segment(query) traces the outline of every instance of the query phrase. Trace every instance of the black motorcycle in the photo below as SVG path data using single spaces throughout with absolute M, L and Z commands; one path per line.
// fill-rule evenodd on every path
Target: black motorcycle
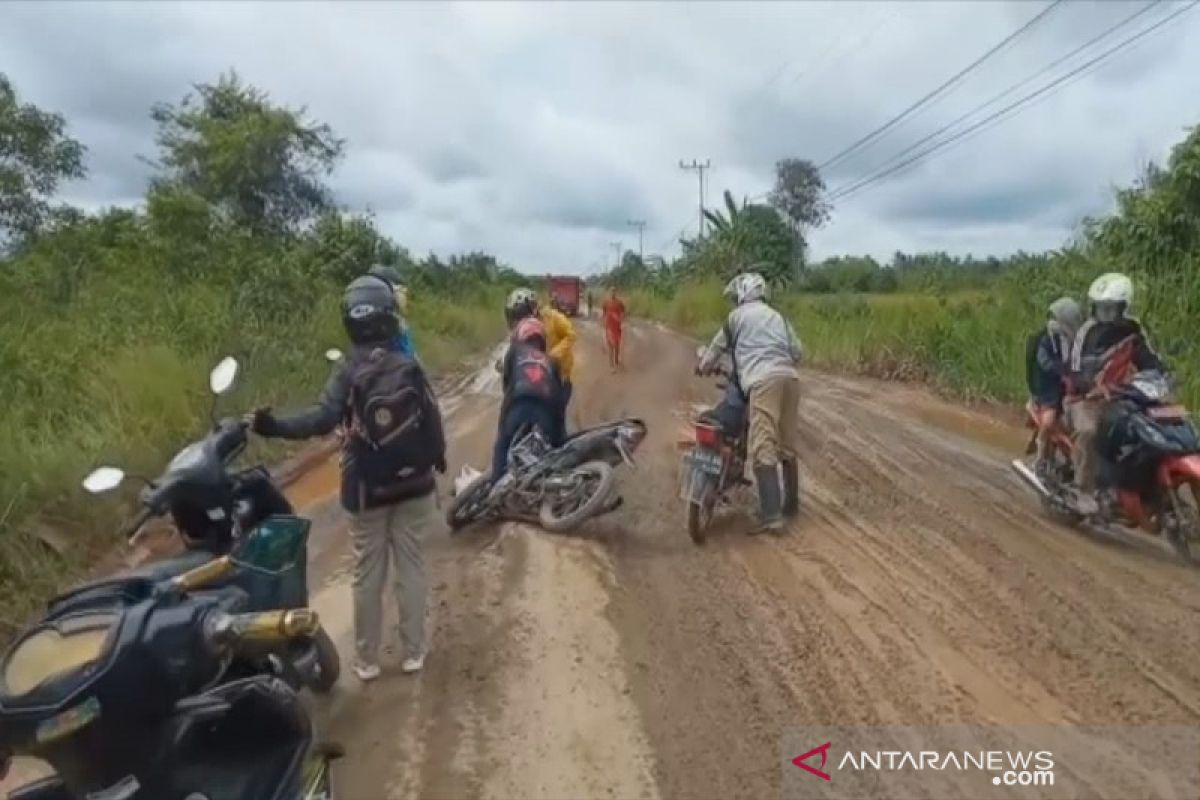
M 475 521 L 509 520 L 531 522 L 553 532 L 566 532 L 592 517 L 610 512 L 621 505 L 621 497 L 616 493 L 614 467 L 624 463 L 633 464 L 632 454 L 646 437 L 646 424 L 639 419 L 627 418 L 573 434 L 558 448 L 552 448 L 540 430 L 534 428 L 519 434 L 510 450 L 508 471 L 494 486 L 489 474 L 478 474 L 457 492 L 445 517 L 452 530 L 458 530 Z
M 236 586 L 213 587 L 221 571 L 208 564 L 164 581 L 136 575 L 121 576 L 56 598 L 43 620 L 18 638 L 0 660 L 0 760 L 5 768 L 13 754 L 47 761 L 55 774 L 14 791 L 9 798 L 32 800 L 332 800 L 329 763 L 341 754 L 337 747 L 316 745 L 310 718 L 295 691 L 278 677 L 261 675 L 229 681 L 229 666 L 243 656 L 311 640 L 321 629 L 315 613 L 305 608 L 242 614 L 250 598 Z M 243 567 L 275 574 L 286 567 L 297 528 L 290 531 L 251 534 L 226 558 Z
M 152 563 L 129 573 L 154 580 L 168 578 L 212 562 L 212 568 L 221 570 L 220 583 L 237 586 L 247 594 L 250 612 L 307 607 L 307 540 L 311 523 L 295 516 L 293 508 L 262 465 L 240 470 L 231 465 L 247 446 L 247 426 L 239 419 L 215 421 L 208 436 L 181 449 L 158 478 L 147 482 L 140 495 L 142 510 L 124 533 L 132 539 L 149 519 L 169 513 L 188 551 L 182 555 Z M 332 690 L 340 674 L 340 659 L 333 641 L 323 629 L 282 656 L 275 655 L 267 662 L 244 664 L 248 675 L 270 670 L 285 678 L 294 688 L 307 687 L 322 694 Z M 285 568 L 269 573 L 249 562 L 234 562 L 224 556 L 249 533 L 264 527 L 269 531 L 282 526 L 294 533 L 286 537 L 264 536 L 253 541 L 292 548 Z M 122 470 L 106 465 L 95 470 L 83 480 L 84 489 L 97 494 L 115 489 L 127 478 Z M 209 381 L 215 400 L 232 386 L 239 364 L 227 356 L 213 371 Z M 84 587 L 77 591 L 94 591 L 96 587 Z

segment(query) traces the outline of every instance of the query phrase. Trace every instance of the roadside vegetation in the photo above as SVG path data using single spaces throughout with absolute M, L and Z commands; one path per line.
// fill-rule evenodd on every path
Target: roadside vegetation
M 87 496 L 78 485 L 96 463 L 118 464 L 133 474 L 156 475 L 172 452 L 204 430 L 209 414 L 208 371 L 223 354 L 236 355 L 242 366 L 235 392 L 222 400 L 222 412 L 231 415 L 261 404 L 283 407 L 311 401 L 328 374 L 325 349 L 345 346 L 339 308 L 341 286 L 376 262 L 397 266 L 410 285 L 410 321 L 419 355 L 435 375 L 502 335 L 501 297 L 521 276 L 484 253 L 418 259 L 380 233 L 370 215 L 345 211 L 324 184 L 346 147 L 328 126 L 310 121 L 302 110 L 284 108 L 231 74 L 151 113 L 159 128 L 154 175 L 140 208 L 88 212 L 54 203 L 60 184 L 86 175 L 86 147 L 68 136 L 68 121 L 21 101 L 14 87 L 0 74 L 0 409 L 0 640 L 21 626 L 33 606 L 72 579 L 117 541 L 115 532 L 134 502 L 132 489 L 104 499 Z M 280 456 L 280 447 L 257 453 Z
M 1150 164 L 1132 186 L 1116 191 L 1116 209 L 1105 217 L 1083 220 L 1078 235 L 1059 250 L 1039 254 L 1020 253 L 1002 258 L 957 258 L 942 254 L 896 254 L 884 265 L 869 257 L 840 257 L 813 264 L 805 260 L 804 232 L 824 222 L 832 211 L 820 201 L 825 189 L 814 169 L 796 169 L 790 161 L 779 164 L 776 189 L 763 204 L 738 203 L 726 192 L 723 210 L 709 212 L 718 219 L 702 238 L 684 241 L 682 257 L 653 269 L 628 252 L 620 267 L 595 281 L 623 286 L 630 294 L 631 313 L 652 317 L 696 335 L 711 336 L 729 308 L 719 292 L 730 276 L 747 267 L 759 270 L 771 280 L 776 302 L 791 317 L 806 347 L 810 365 L 891 378 L 923 380 L 959 397 L 1016 403 L 1025 400 L 1024 357 L 1026 338 L 1043 323 L 1046 306 L 1064 293 L 1086 303 L 1086 289 L 1096 276 L 1113 270 L 1130 274 L 1136 286 L 1134 314 L 1143 321 L 1180 382 L 1180 396 L 1191 408 L 1200 408 L 1200 347 L 1193 329 L 1200 312 L 1200 130 L 1195 128 L 1172 150 L 1164 165 Z

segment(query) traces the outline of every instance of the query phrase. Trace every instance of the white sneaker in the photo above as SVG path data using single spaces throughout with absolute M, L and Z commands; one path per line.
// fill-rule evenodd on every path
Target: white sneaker
M 381 668 L 376 664 L 366 663 L 359 661 L 355 661 L 352 666 L 353 671 L 359 680 L 365 683 L 377 679 L 381 674 Z
M 425 658 L 425 653 L 422 653 L 417 656 L 406 658 L 402 664 L 402 672 L 409 674 L 422 670 Z

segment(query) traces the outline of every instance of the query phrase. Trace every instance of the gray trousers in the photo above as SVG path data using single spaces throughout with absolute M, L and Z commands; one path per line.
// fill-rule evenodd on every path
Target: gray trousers
M 383 607 L 382 602 L 390 559 L 392 563 L 394 588 L 399 607 L 400 635 L 405 657 L 414 657 L 424 652 L 426 610 L 429 587 L 424 558 L 423 548 L 434 519 L 436 498 L 432 494 L 351 515 L 351 529 L 355 561 L 353 580 L 354 622 L 357 657 L 365 663 L 377 663 L 381 637 Z

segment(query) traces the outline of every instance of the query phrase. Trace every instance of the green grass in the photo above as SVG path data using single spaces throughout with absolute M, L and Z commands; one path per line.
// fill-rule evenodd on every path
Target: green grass
M 229 283 L 180 282 L 145 272 L 134 279 L 126 273 L 90 278 L 68 305 L 57 307 L 51 298 L 26 285 L 10 294 L 0 285 L 0 399 L 6 414 L 0 440 L 0 640 L 20 628 L 36 605 L 71 581 L 118 541 L 115 532 L 134 504 L 135 491 L 128 487 L 101 499 L 82 491 L 79 480 L 96 464 L 110 462 L 136 474 L 157 475 L 172 452 L 204 432 L 209 412 L 208 372 L 221 356 L 231 354 L 242 363 L 235 389 L 220 401 L 220 413 L 236 414 L 259 405 L 287 408 L 314 401 L 330 369 L 322 354 L 330 347 L 345 348 L 336 289 L 322 285 L 321 291 L 300 294 L 284 313 L 249 313 Z M 419 355 L 435 376 L 503 335 L 502 288 L 483 287 L 449 296 L 413 293 L 409 317 Z M 33 534 L 44 526 L 66 535 L 72 546 L 60 557 Z M 278 458 L 284 446 L 256 444 L 246 458 Z

